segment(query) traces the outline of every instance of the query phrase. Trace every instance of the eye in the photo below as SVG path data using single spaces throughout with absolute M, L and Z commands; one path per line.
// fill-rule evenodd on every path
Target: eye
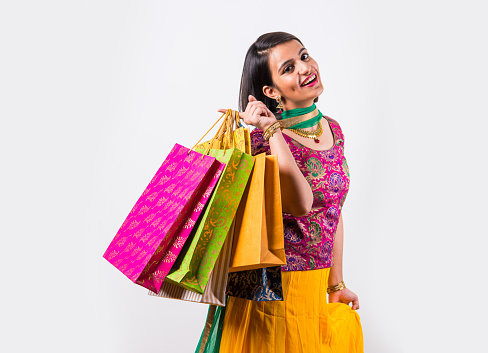
M 301 60 L 304 61 L 308 60 L 310 57 L 308 53 L 303 53 L 301 57 Z
M 289 65 L 285 67 L 283 71 L 283 73 L 288 73 L 292 71 L 293 67 L 293 65 Z

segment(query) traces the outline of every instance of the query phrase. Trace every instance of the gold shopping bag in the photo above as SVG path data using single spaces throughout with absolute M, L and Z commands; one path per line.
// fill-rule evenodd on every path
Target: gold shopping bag
M 243 153 L 251 154 L 251 150 L 250 133 L 248 128 L 240 127 L 234 131 L 234 141 L 235 139 L 236 148 L 240 149 Z
M 217 133 L 216 137 L 208 141 L 196 145 L 194 149 L 224 149 L 228 143 L 232 146 L 247 154 L 251 154 L 251 150 L 250 133 L 248 128 L 239 127 L 239 114 L 235 111 L 227 111 L 230 118 L 228 124 L 223 124 Z M 226 138 L 232 134 L 231 139 Z
M 204 292 L 229 232 L 252 170 L 254 160 L 252 156 L 239 150 L 236 146 L 234 131 L 237 126 L 236 120 L 238 113 L 229 109 L 213 126 L 210 130 L 223 118 L 224 119 L 215 136 L 207 145 L 207 149 L 196 149 L 197 152 L 215 157 L 220 162 L 225 164 L 226 166 L 201 216 L 197 223 L 188 246 L 182 250 L 166 278 L 165 281 L 206 296 Z M 220 147 L 212 150 L 211 146 Z
M 282 265 L 286 264 L 284 248 L 284 240 L 278 160 L 276 155 L 267 156 L 263 153 L 253 157 L 255 161 L 253 170 L 237 212 L 232 254 L 229 272 L 233 272 Z
M 250 132 L 248 128 L 240 127 L 233 131 L 235 147 L 245 153 L 251 154 Z M 225 139 L 222 141 L 214 140 L 210 140 L 197 145 L 194 149 L 207 149 L 210 144 L 210 149 L 222 149 L 225 144 Z

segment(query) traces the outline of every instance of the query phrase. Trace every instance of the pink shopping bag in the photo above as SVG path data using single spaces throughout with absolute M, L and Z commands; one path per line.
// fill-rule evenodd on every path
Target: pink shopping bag
M 205 156 L 180 145 L 176 144 L 134 206 L 107 249 L 103 256 L 132 281 L 156 293 L 158 292 L 165 278 L 203 209 L 225 166 L 213 157 Z
M 156 252 L 162 252 L 161 259 L 155 266 L 151 262 L 144 270 L 138 280 L 137 283 L 157 293 L 160 289 L 164 280 L 172 267 L 191 233 L 206 205 L 222 173 L 225 168 L 225 164 L 221 163 L 216 172 L 213 176 L 208 185 L 201 188 L 195 199 L 199 201 L 195 204 L 193 209 L 188 217 L 182 219 L 180 226 L 174 235 L 165 238 Z

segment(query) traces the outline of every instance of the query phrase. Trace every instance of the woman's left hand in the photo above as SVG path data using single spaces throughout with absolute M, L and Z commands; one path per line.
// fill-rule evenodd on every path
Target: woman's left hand
M 336 303 L 334 302 L 343 303 L 349 305 L 352 301 L 352 309 L 355 310 L 359 309 L 359 303 L 358 296 L 347 288 L 342 289 L 342 290 L 329 294 L 329 303 Z

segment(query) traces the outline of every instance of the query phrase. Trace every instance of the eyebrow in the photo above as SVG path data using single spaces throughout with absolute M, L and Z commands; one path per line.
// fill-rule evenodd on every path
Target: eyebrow
M 283 67 L 287 65 L 289 63 L 293 61 L 295 59 L 290 59 L 286 61 L 282 64 L 281 65 L 278 71 L 281 71 Z M 307 49 L 304 47 L 302 47 L 298 53 L 299 56 L 302 52 L 303 51 Z

